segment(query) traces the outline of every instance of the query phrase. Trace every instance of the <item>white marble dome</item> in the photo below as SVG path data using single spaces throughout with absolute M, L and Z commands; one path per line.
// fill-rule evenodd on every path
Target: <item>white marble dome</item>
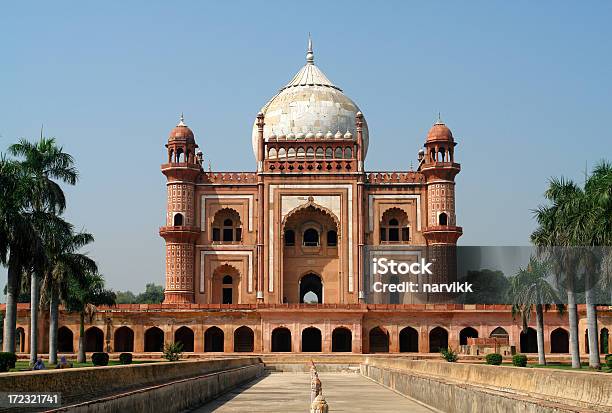
M 307 62 L 286 86 L 281 89 L 261 110 L 265 117 L 264 136 L 266 140 L 273 135 L 280 135 L 299 134 L 303 136 L 320 131 L 341 131 L 343 136 L 348 130 L 355 140 L 357 136 L 355 128 L 355 116 L 360 110 L 356 104 L 343 93 L 341 89 L 332 83 L 314 63 L 312 44 L 309 39 L 309 47 L 307 55 Z M 367 123 L 364 118 L 363 128 L 364 156 L 367 152 L 368 144 L 368 130 Z M 252 132 L 252 143 L 255 157 L 257 153 L 257 127 L 254 121 Z

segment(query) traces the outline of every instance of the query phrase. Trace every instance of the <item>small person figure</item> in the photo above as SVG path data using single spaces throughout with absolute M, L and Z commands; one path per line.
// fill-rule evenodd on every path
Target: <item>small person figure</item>
M 69 364 L 67 361 L 65 356 L 63 356 L 60 358 L 60 362 L 56 367 L 56 368 L 61 369 L 68 368 L 72 367 L 72 364 Z
M 44 362 L 43 362 L 42 358 L 38 358 L 36 362 L 32 368 L 32 370 L 44 370 L 45 368 Z

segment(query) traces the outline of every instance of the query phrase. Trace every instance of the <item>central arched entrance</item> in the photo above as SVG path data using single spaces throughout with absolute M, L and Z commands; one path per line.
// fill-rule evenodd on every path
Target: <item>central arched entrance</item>
M 315 203 L 312 196 L 308 202 L 294 209 L 287 214 L 280 227 L 280 253 L 282 265 L 281 271 L 282 287 L 282 301 L 286 303 L 304 303 L 308 304 L 337 303 L 340 295 L 339 275 L 342 270 L 339 253 L 342 249 L 342 238 L 337 217 L 332 211 Z
M 322 352 L 322 337 L 321 332 L 318 328 L 312 327 L 308 327 L 302 331 L 302 352 Z
M 313 273 L 309 273 L 300 279 L 300 303 L 314 304 L 319 303 L 323 303 L 323 284 L 321 278 L 317 275 Z

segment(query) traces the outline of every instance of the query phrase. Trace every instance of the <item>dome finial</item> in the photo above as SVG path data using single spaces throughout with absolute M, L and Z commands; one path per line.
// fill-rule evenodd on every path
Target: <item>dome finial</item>
M 309 31 L 308 36 L 308 47 L 306 59 L 307 60 L 307 64 L 314 64 L 314 56 L 312 42 L 311 36 Z
M 178 122 L 177 126 L 186 126 L 186 124 L 184 122 L 184 116 L 183 112 L 181 112 L 179 124 Z
M 438 116 L 436 121 L 435 124 L 436 125 L 444 125 L 444 123 L 441 119 L 441 115 L 439 111 L 438 113 Z

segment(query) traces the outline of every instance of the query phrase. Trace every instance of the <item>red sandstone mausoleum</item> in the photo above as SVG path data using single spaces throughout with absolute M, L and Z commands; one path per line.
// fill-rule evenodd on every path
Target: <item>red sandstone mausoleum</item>
M 364 281 L 364 268 L 376 254 L 399 255 L 413 247 L 427 246 L 436 256 L 437 269 L 451 278 L 457 266 L 453 251 L 462 232 L 455 213 L 455 177 L 460 171 L 455 152 L 457 143 L 449 128 L 438 119 L 425 136 L 424 143 L 415 160 L 418 166 L 407 171 L 367 172 L 364 167 L 370 136 L 366 119 L 355 103 L 316 66 L 310 43 L 305 66 L 259 111 L 253 124 L 252 144 L 256 159 L 256 172 L 207 172 L 193 132 L 182 119 L 169 135 L 162 172 L 167 178 L 167 219 L 159 231 L 166 243 L 166 276 L 165 303 L 158 305 L 123 305 L 101 309 L 92 324 L 85 326 L 86 351 L 135 352 L 159 352 L 164 342 L 182 341 L 186 352 L 361 352 L 434 352 L 449 345 L 515 346 L 517 352 L 537 352 L 535 329 L 524 332 L 506 305 L 429 304 L 410 294 L 403 294 L 393 303 L 383 298 L 378 305 L 365 303 L 370 287 Z M 551 313 L 546 318 L 545 343 L 550 353 L 568 353 L 568 318 Z M 58 344 L 60 353 L 76 352 L 79 336 L 79 316 L 61 311 Z M 18 351 L 29 351 L 29 304 L 18 305 Z M 612 326 L 611 311 L 602 308 L 599 320 L 602 337 L 608 338 L 607 330 Z M 48 350 L 48 323 L 42 319 L 39 349 Z M 580 314 L 581 350 L 585 352 L 586 315 L 583 307 Z

